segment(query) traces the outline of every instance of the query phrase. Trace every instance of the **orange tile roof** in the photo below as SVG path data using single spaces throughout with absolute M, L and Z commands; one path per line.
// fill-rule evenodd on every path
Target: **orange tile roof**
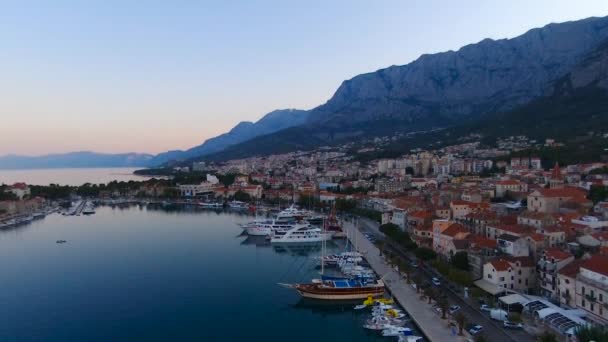
M 556 248 L 552 248 L 545 250 L 545 256 L 549 259 L 554 259 L 558 261 L 566 259 L 572 256 L 570 253 L 565 252 L 560 249 Z
M 586 260 L 580 259 L 576 259 L 569 263 L 560 270 L 559 269 L 558 273 L 571 278 L 575 278 L 576 276 L 579 272 L 580 267 L 583 263 Z
M 444 230 L 441 234 L 453 237 L 460 233 L 468 233 L 468 231 L 463 225 L 456 223 L 454 223 Z
M 608 276 L 608 257 L 600 255 L 593 255 L 582 264 L 581 267 L 600 274 Z
M 506 260 L 502 259 L 497 259 L 490 261 L 491 265 L 499 272 L 508 270 L 511 266 Z

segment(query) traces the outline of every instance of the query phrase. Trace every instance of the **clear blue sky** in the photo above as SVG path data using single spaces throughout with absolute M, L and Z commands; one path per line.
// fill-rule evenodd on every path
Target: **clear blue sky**
M 510 38 L 544 24 L 608 15 L 608 1 L 533 0 L 489 1 L 309 1 L 56 1 L 13 1 L 0 3 L 0 153 L 37 154 L 83 150 L 106 152 L 159 152 L 170 149 L 186 148 L 227 130 L 241 120 L 257 120 L 265 113 L 278 108 L 311 108 L 326 101 L 342 81 L 358 74 L 393 65 L 406 64 L 422 54 L 454 49 L 487 38 Z

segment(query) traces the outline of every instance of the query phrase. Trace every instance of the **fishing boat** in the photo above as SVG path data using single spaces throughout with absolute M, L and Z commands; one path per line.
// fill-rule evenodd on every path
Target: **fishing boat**
M 307 224 L 294 224 L 290 229 L 279 229 L 273 230 L 270 239 L 271 243 L 310 243 L 326 241 L 332 239 L 332 233 L 322 231 L 320 228 L 316 228 Z
M 200 202 L 197 204 L 203 208 L 214 209 L 218 209 L 223 208 L 223 204 L 218 202 Z
M 248 208 L 248 204 L 244 202 L 234 200 L 228 203 L 229 208 L 234 209 L 241 210 L 245 210 Z

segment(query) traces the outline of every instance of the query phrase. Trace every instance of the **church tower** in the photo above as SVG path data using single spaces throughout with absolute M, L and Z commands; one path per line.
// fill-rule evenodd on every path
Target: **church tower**
M 549 181 L 549 186 L 551 189 L 562 188 L 564 187 L 564 182 L 558 162 L 557 164 L 557 161 L 551 173 L 551 177 Z

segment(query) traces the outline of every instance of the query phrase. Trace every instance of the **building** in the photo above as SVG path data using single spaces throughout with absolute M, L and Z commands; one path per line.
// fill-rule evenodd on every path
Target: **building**
M 529 250 L 527 240 L 522 236 L 517 236 L 505 233 L 498 236 L 496 240 L 497 244 L 499 250 L 506 254 L 517 257 L 524 256 L 529 256 Z
M 579 272 L 580 267 L 584 260 L 582 259 L 576 259 L 566 265 L 557 273 L 558 281 L 558 294 L 560 306 L 565 307 L 572 308 L 576 307 L 575 297 L 576 289 L 576 278 Z
M 391 223 L 392 223 L 398 226 L 403 230 L 405 231 L 407 227 L 407 210 L 397 208 L 393 210 L 392 214 Z
M 507 179 L 509 180 L 504 180 L 496 182 L 495 193 L 495 197 L 502 198 L 506 196 L 508 192 L 527 192 L 528 188 L 527 184 L 517 180 L 511 179 Z
M 443 256 L 447 259 L 449 259 L 459 250 L 462 243 L 453 244 L 455 240 L 463 240 L 471 233 L 462 225 L 458 223 L 451 223 L 446 228 L 446 221 L 440 220 L 435 220 L 433 224 L 433 248 L 435 252 Z
M 558 272 L 567 265 L 574 260 L 574 256 L 559 249 L 552 248 L 544 251 L 541 258 L 537 263 L 537 277 L 539 284 L 541 295 L 555 302 L 559 302 Z
M 584 190 L 578 188 L 568 187 L 563 188 L 537 189 L 528 195 L 527 202 L 527 208 L 529 211 L 545 213 L 558 213 L 561 207 L 562 207 L 569 203 L 579 204 L 586 207 L 591 207 L 592 203 L 586 198 L 586 194 Z
M 485 264 L 483 270 L 483 280 L 491 286 L 485 286 L 485 289 L 491 288 L 496 289 L 516 290 L 517 291 L 527 292 L 535 286 L 536 275 L 533 258 L 527 257 L 511 257 L 509 258 L 497 258 Z M 483 284 L 481 287 L 484 288 Z
M 25 183 L 15 183 L 12 185 L 7 187 L 5 191 L 13 194 L 20 200 L 21 200 L 25 197 L 30 195 L 31 194 L 29 186 Z
M 576 307 L 583 310 L 588 313 L 587 318 L 603 325 L 608 324 L 608 309 L 606 303 L 608 303 L 608 257 L 605 256 L 595 255 L 581 263 L 579 271 L 576 277 L 576 290 L 575 297 Z

